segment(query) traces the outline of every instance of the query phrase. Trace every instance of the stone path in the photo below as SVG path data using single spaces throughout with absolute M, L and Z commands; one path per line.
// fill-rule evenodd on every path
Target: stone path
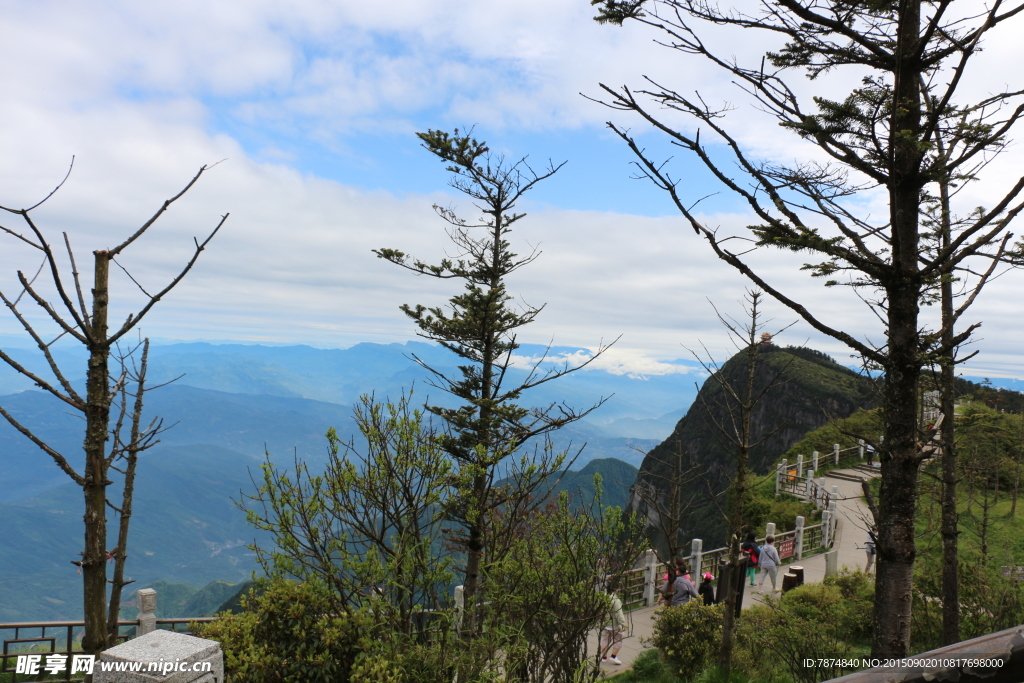
M 864 546 L 867 534 L 867 523 L 870 513 L 861 499 L 862 493 L 860 483 L 831 477 L 831 472 L 826 475 L 830 489 L 832 485 L 838 486 L 837 513 L 839 521 L 836 533 L 837 541 L 832 548 L 838 551 L 838 568 L 864 569 L 866 561 Z M 619 654 L 622 665 L 606 662 L 602 664 L 602 669 L 609 676 L 628 670 L 636 657 L 643 651 L 652 647 L 646 642 L 653 636 L 654 616 L 655 607 L 644 607 L 627 614 L 628 630 Z M 825 575 L 825 554 L 817 554 L 798 563 L 804 567 L 805 583 L 821 582 Z M 743 610 L 762 602 L 761 594 L 756 589 L 745 584 L 743 599 Z M 588 652 L 595 652 L 598 648 L 598 631 L 591 632 Z M 866 472 L 858 470 L 836 470 L 840 474 L 870 477 Z M 777 584 L 781 588 L 782 576 L 785 572 L 780 570 Z M 766 589 L 771 583 L 766 579 L 765 585 Z

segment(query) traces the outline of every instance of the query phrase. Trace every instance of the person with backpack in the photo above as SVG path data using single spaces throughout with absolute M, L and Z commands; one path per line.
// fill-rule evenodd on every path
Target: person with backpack
M 757 545 L 754 533 L 748 533 L 746 539 L 741 546 L 741 551 L 747 554 L 748 558 L 747 569 L 747 576 L 750 586 L 755 586 L 755 577 L 757 573 L 760 553 L 760 547 Z

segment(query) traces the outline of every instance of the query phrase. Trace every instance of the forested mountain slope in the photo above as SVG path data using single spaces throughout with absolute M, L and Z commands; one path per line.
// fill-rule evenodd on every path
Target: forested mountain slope
M 825 354 L 803 347 L 781 347 L 768 343 L 759 348 L 755 371 L 755 392 L 766 391 L 753 411 L 751 425 L 752 441 L 758 444 L 750 452 L 749 467 L 755 474 L 765 474 L 775 460 L 808 432 L 825 424 L 831 419 L 846 417 L 858 409 L 875 407 L 878 395 L 872 381 L 837 363 Z M 733 423 L 722 385 L 712 377 L 703 383 L 696 399 L 670 436 L 646 455 L 638 473 L 638 484 L 652 486 L 665 497 L 669 496 L 673 463 L 681 459 L 683 483 L 678 492 L 683 500 L 695 499 L 683 523 L 685 536 L 703 538 L 706 549 L 724 543 L 724 521 L 712 499 L 712 493 L 722 502 L 735 468 L 735 451 L 715 424 L 730 428 Z M 732 386 L 742 390 L 747 376 L 747 355 L 741 351 L 721 366 L 720 375 Z M 648 506 L 634 493 L 628 508 L 648 515 Z M 768 386 L 777 375 L 779 380 Z

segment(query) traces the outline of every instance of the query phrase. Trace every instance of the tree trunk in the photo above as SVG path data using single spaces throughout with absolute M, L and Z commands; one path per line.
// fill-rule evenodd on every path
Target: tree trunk
M 885 379 L 885 438 L 881 455 L 881 487 L 879 497 L 879 529 L 872 657 L 906 657 L 909 652 L 912 580 L 915 555 L 915 517 L 917 497 L 917 482 L 920 459 L 917 446 L 917 399 L 920 370 L 917 357 L 917 321 L 918 315 L 917 288 L 908 286 L 890 293 L 889 331 L 890 357 Z
M 918 265 L 920 193 L 924 183 L 920 172 L 924 147 L 919 144 L 921 129 L 920 63 L 916 57 L 920 35 L 920 6 L 916 0 L 902 0 L 899 4 L 899 17 L 893 67 L 894 80 L 889 145 L 892 156 L 888 190 L 892 239 L 892 271 L 884 283 L 888 306 L 888 357 L 885 369 L 885 443 L 881 458 L 880 511 L 872 657 L 906 657 L 909 650 L 913 565 L 916 553 L 914 533 L 919 457 L 917 446 L 917 392 L 921 366 L 918 328 L 920 284 Z
M 85 515 L 85 546 L 82 563 L 85 634 L 82 643 L 85 654 L 97 654 L 108 647 L 106 613 L 106 488 L 107 484 L 106 447 L 110 409 L 107 330 L 109 260 L 107 251 L 96 251 L 95 256 L 95 267 L 91 329 L 87 378 L 86 432 L 84 441 L 85 463 L 84 487 Z
M 748 365 L 746 381 L 740 406 L 739 439 L 737 453 L 736 470 L 729 510 L 729 564 L 732 574 L 727 583 L 722 638 L 719 653 L 719 668 L 726 672 L 731 671 L 737 608 L 737 600 L 743 601 L 742 591 L 737 592 L 737 586 L 746 585 L 745 577 L 734 576 L 739 569 L 740 536 L 745 525 L 746 495 L 746 476 L 751 445 L 751 429 L 752 413 L 757 401 L 755 391 L 756 365 L 759 348 L 757 340 L 759 292 L 751 295 L 751 316 L 747 352 Z
M 148 367 L 149 340 L 145 339 L 144 343 L 132 415 L 132 424 L 129 443 L 127 447 L 122 500 L 119 513 L 119 525 L 118 540 L 114 555 L 115 563 L 112 581 L 107 620 L 107 643 L 111 645 L 116 643 L 118 632 L 119 611 L 123 587 L 129 583 L 124 580 L 124 568 L 127 556 L 127 548 L 130 520 L 132 512 L 135 473 L 141 438 L 141 425 L 145 387 L 145 379 Z
M 726 586 L 725 612 L 723 616 L 723 626 L 718 665 L 724 671 L 730 671 L 734 645 L 734 637 L 736 622 L 736 601 L 743 598 L 742 593 L 736 590 L 737 585 L 745 585 L 747 577 L 738 577 L 734 575 L 739 569 L 740 537 L 743 527 L 744 504 L 746 493 L 745 488 L 746 466 L 746 452 L 744 452 L 737 467 L 736 487 L 734 492 L 736 501 L 729 527 L 730 535 L 729 566 L 731 571 Z
M 1015 464 L 1015 477 L 1012 504 L 1010 514 L 1011 518 L 1015 517 L 1019 491 L 1021 459 L 1022 455 L 1022 447 L 1024 447 L 1024 413 L 1021 414 L 1021 427 L 1018 444 L 1018 452 Z
M 486 476 L 479 475 L 474 479 L 473 496 L 473 503 L 478 513 L 476 517 L 469 525 L 467 544 L 467 552 L 465 576 L 463 588 L 464 612 L 462 630 L 467 635 L 475 634 L 480 620 L 478 598 L 482 560 L 484 549 L 484 517 L 482 509 L 486 492 Z
M 960 617 L 958 563 L 958 547 L 957 472 L 954 426 L 954 370 L 951 359 L 944 359 L 941 371 L 941 411 L 944 416 L 941 436 L 942 458 L 942 486 L 941 525 L 942 547 L 942 600 L 943 612 L 942 645 L 948 645 L 960 642 Z M 944 293 L 943 307 L 947 306 Z
M 940 437 L 942 455 L 941 518 L 942 556 L 941 594 L 943 615 L 942 644 L 948 645 L 960 642 L 960 625 L 958 528 L 959 518 L 957 507 L 957 469 L 955 431 L 955 349 L 950 349 L 948 357 L 943 359 L 940 368 L 940 408 L 943 421 Z M 947 346 L 951 344 L 954 336 L 953 321 L 954 312 L 952 278 L 946 274 L 940 286 L 941 295 L 942 343 Z M 948 248 L 951 237 L 951 225 L 949 187 L 948 182 L 940 182 L 941 244 L 943 249 Z
M 463 591 L 465 615 L 463 630 L 466 635 L 475 634 L 482 623 L 479 608 L 480 581 L 486 542 L 485 536 L 489 486 L 487 473 L 479 472 L 474 476 L 472 502 L 475 508 L 469 511 L 469 530 L 466 569 Z M 474 464 L 480 469 L 488 471 L 493 467 L 491 460 L 496 446 L 491 424 L 494 387 L 494 374 L 498 336 L 492 319 L 486 316 L 479 331 L 482 344 L 481 363 L 481 375 L 478 410 L 479 427 L 477 431 L 477 440 L 486 462 Z M 497 304 L 501 295 L 502 285 L 500 276 L 502 251 L 501 244 L 503 226 L 501 213 L 496 213 L 492 234 L 494 247 L 491 252 L 491 279 L 488 292 L 488 309 Z
M 881 485 L 879 497 L 878 552 L 872 658 L 904 657 L 909 654 L 912 582 L 915 554 L 915 518 L 917 498 L 917 482 L 920 459 L 917 446 L 917 410 L 920 369 L 917 353 L 918 288 L 907 283 L 904 287 L 889 291 L 889 363 L 886 369 L 884 394 L 885 436 L 881 455 Z

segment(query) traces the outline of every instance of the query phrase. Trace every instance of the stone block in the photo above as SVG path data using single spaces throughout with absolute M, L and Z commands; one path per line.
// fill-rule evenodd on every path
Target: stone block
M 100 654 L 94 668 L 94 683 L 222 683 L 224 679 L 223 655 L 218 642 L 164 630 L 156 630 L 111 648 Z M 121 671 L 104 671 L 103 663 L 111 663 Z

